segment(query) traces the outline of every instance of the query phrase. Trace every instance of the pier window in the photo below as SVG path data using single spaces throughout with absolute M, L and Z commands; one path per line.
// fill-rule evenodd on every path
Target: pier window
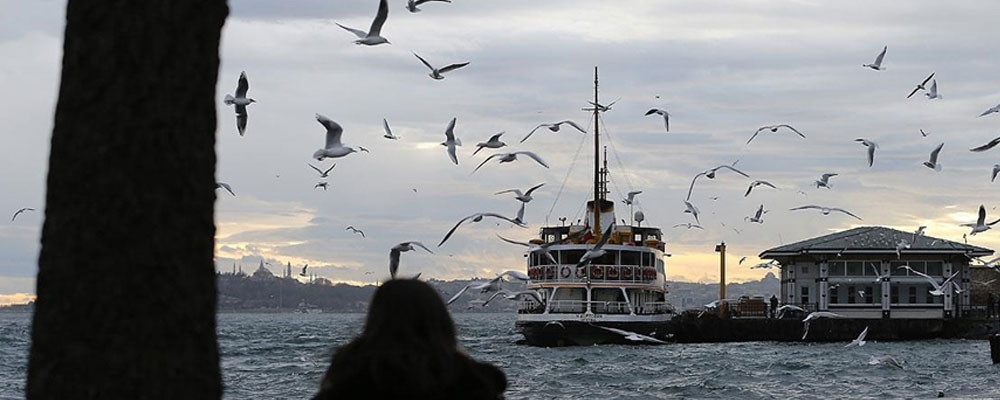
M 909 303 L 912 304 L 916 304 L 917 302 L 917 288 L 914 286 L 910 286 L 908 289 L 909 299 Z
M 847 290 L 848 302 L 850 304 L 855 304 L 856 302 L 856 291 L 855 287 L 851 286 L 849 286 Z
M 801 296 L 800 300 L 802 304 L 808 304 L 809 302 L 809 288 L 805 286 L 804 286 L 802 287 L 801 288 Z
M 943 275 L 943 262 L 926 262 L 926 268 L 927 274 L 933 276 L 939 276 Z
M 908 276 L 908 271 L 901 268 L 909 263 L 897 261 L 891 261 L 890 264 L 890 274 L 893 276 Z
M 867 286 L 864 291 L 865 291 L 864 299 L 863 301 L 865 304 L 869 304 L 873 303 L 874 293 L 873 287 L 871 286 Z
M 896 304 L 900 303 L 899 302 L 899 285 L 895 285 L 891 287 L 891 303 Z
M 863 266 L 863 262 L 857 261 L 848 261 L 847 264 L 847 275 L 853 276 L 862 275 Z
M 829 276 L 842 276 L 846 275 L 846 263 L 842 261 L 835 261 L 829 263 Z
M 831 286 L 829 290 L 829 300 L 830 304 L 838 304 L 839 302 L 839 296 L 838 287 L 836 286 Z

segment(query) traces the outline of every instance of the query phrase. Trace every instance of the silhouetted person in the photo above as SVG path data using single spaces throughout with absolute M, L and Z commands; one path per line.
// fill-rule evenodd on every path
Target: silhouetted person
M 996 311 L 996 299 L 993 293 L 989 293 L 988 296 L 986 308 L 986 317 L 991 318 Z
M 775 295 L 772 294 L 772 296 L 770 299 L 770 308 L 769 312 L 770 318 L 775 318 L 778 305 L 778 301 Z
M 409 399 L 501 399 L 507 384 L 505 374 L 495 366 L 473 360 L 459 349 L 452 319 L 438 293 L 427 284 L 414 279 L 394 279 L 383 284 L 374 294 L 363 332 L 356 338 L 336 351 L 322 380 L 320 391 L 314 399 L 363 399 L 386 398 Z

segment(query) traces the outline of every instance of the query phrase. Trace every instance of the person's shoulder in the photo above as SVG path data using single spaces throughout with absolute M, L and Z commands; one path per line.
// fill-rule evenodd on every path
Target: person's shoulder
M 461 356 L 463 370 L 459 385 L 460 390 L 471 396 L 467 398 L 479 398 L 490 399 L 501 398 L 507 386 L 507 378 L 503 371 L 499 368 L 491 364 L 475 360 L 467 356 Z

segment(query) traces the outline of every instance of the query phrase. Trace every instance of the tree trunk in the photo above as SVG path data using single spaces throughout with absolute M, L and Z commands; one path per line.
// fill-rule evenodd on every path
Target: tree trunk
M 215 98 L 220 32 L 229 10 L 224 0 L 68 0 L 60 92 L 51 143 L 46 202 L 27 383 L 27 398 L 151 398 L 192 399 L 221 397 L 221 378 L 215 329 L 216 285 L 213 259 L 214 247 Z

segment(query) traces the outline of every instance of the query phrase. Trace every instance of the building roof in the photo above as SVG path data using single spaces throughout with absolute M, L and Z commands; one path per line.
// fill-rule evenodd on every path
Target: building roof
M 906 232 L 886 227 L 872 226 L 852 228 L 848 230 L 780 246 L 766 250 L 760 254 L 761 258 L 807 254 L 834 253 L 896 253 L 897 244 L 904 240 L 910 246 L 901 250 L 902 253 L 917 254 L 933 254 L 952 253 L 965 254 L 971 256 L 983 256 L 991 254 L 995 251 L 985 248 L 951 241 L 924 235 L 916 236 L 911 232 Z

